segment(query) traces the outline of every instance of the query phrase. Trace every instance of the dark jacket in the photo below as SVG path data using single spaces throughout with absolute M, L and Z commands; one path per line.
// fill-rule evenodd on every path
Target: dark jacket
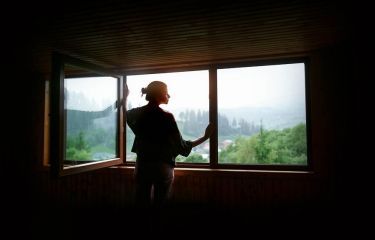
M 175 159 L 179 154 L 187 157 L 190 153 L 192 148 L 192 143 L 183 139 L 180 133 L 173 115 L 170 113 L 165 111 L 158 106 L 146 105 L 145 106 L 131 109 L 126 112 L 127 123 L 134 133 L 135 137 L 131 152 L 137 153 L 137 160 L 139 163 L 146 162 L 165 162 L 175 166 Z

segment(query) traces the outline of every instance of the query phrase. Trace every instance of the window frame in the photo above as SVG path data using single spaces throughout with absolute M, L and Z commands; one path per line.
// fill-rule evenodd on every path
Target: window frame
M 51 171 L 54 176 L 63 176 L 108 167 L 119 165 L 134 167 L 135 162 L 126 160 L 126 117 L 123 113 L 122 108 L 126 110 L 126 106 L 118 107 L 117 120 L 118 131 L 117 132 L 117 148 L 119 157 L 111 160 L 107 160 L 80 165 L 66 169 L 62 168 L 65 145 L 64 140 L 64 106 L 63 102 L 64 94 L 64 68 L 65 64 L 89 71 L 97 76 L 102 75 L 114 77 L 118 79 L 117 97 L 118 101 L 123 98 L 124 87 L 126 83 L 128 75 L 150 74 L 189 71 L 208 70 L 209 74 L 209 122 L 214 125 L 215 131 L 209 139 L 210 145 L 210 152 L 209 163 L 177 163 L 178 168 L 230 170 L 281 171 L 313 171 L 313 167 L 311 143 L 311 118 L 310 67 L 310 59 L 308 56 L 286 57 L 282 58 L 248 61 L 229 63 L 205 64 L 193 66 L 169 68 L 149 68 L 145 70 L 140 70 L 124 71 L 120 73 L 115 73 L 107 69 L 78 59 L 70 56 L 54 52 L 52 55 L 52 77 L 49 85 L 50 101 L 49 105 L 51 113 L 49 117 L 50 122 L 48 131 L 50 131 L 48 154 L 51 165 Z M 218 99 L 217 78 L 218 70 L 221 69 L 288 64 L 292 63 L 303 63 L 305 67 L 305 95 L 306 125 L 307 165 L 281 165 L 269 164 L 261 165 L 253 164 L 249 165 L 235 164 L 218 164 Z M 81 75 L 80 77 L 89 76 L 87 75 Z
M 62 176 L 74 174 L 122 164 L 124 163 L 124 139 L 123 116 L 119 102 L 122 99 L 124 82 L 123 76 L 103 68 L 94 64 L 89 63 L 70 56 L 54 52 L 52 55 L 52 75 L 50 83 L 50 140 L 49 157 L 51 165 L 51 171 L 54 176 Z M 117 79 L 117 116 L 116 149 L 117 157 L 112 159 L 80 164 L 66 168 L 64 168 L 65 137 L 65 133 L 66 115 L 64 107 L 64 92 L 65 66 L 66 64 L 75 68 L 91 72 L 88 74 L 80 74 L 79 77 L 108 76 Z M 69 75 L 69 77 L 78 77 L 77 75 Z
M 231 170 L 249 170 L 282 171 L 313 171 L 313 165 L 311 153 L 311 133 L 310 88 L 310 77 L 309 79 L 310 59 L 306 56 L 301 57 L 287 57 L 283 58 L 249 61 L 245 61 L 233 63 L 224 63 L 204 65 L 163 69 L 152 69 L 124 72 L 124 78 L 126 83 L 126 76 L 131 75 L 165 73 L 185 71 L 208 70 L 209 72 L 209 122 L 215 126 L 215 130 L 209 139 L 210 143 L 210 156 L 209 163 L 177 163 L 177 167 L 186 168 L 199 168 Z M 262 165 L 258 164 L 245 165 L 235 164 L 218 164 L 218 128 L 218 112 L 217 75 L 218 69 L 239 68 L 244 67 L 267 66 L 274 65 L 291 64 L 293 63 L 303 63 L 305 67 L 305 93 L 306 127 L 307 160 L 306 165 L 286 165 L 266 164 Z M 126 165 L 133 166 L 135 162 L 128 162 L 124 159 Z M 126 146 L 124 150 L 126 152 Z
M 157 69 L 137 70 L 121 72 L 124 80 L 124 84 L 127 84 L 127 77 L 131 75 L 144 75 L 148 74 L 169 73 L 179 72 L 194 71 L 207 70 L 209 73 L 209 77 L 208 81 L 209 87 L 209 92 L 211 92 L 211 80 L 210 76 L 209 65 L 198 65 L 200 66 L 186 67 L 169 68 Z M 212 168 L 212 164 L 210 164 L 211 160 L 212 149 L 211 145 L 212 137 L 215 133 L 207 140 L 210 141 L 210 156 L 209 163 L 190 163 L 186 162 L 182 163 L 176 161 L 177 167 L 190 168 Z M 126 116 L 124 116 L 125 123 L 124 130 L 125 139 L 124 152 L 124 166 L 135 166 L 135 161 L 127 161 L 126 156 Z M 214 121 L 211 111 L 212 100 L 212 96 L 210 94 L 209 99 L 209 123 Z M 188 140 L 194 140 L 192 139 L 185 139 Z M 125 105 L 125 111 L 127 110 Z M 202 136 L 203 134 L 205 132 L 202 132 Z
M 287 165 L 265 164 L 264 165 L 258 164 L 247 165 L 225 164 L 218 164 L 218 169 L 238 169 L 255 170 L 278 171 L 313 171 L 313 165 L 311 153 L 311 113 L 310 80 L 309 75 L 310 63 L 310 59 L 306 56 L 301 57 L 295 57 L 272 59 L 251 61 L 247 61 L 238 63 L 224 63 L 215 65 L 216 73 L 218 69 L 238 68 L 245 67 L 265 66 L 278 65 L 298 63 L 303 63 L 305 67 L 305 93 L 306 127 L 306 134 L 307 156 L 307 161 L 306 165 Z M 216 109 L 217 111 L 217 74 L 215 79 L 216 89 L 216 100 L 215 98 Z M 215 161 L 218 161 L 218 157 L 216 157 Z M 218 116 L 218 112 L 216 112 L 216 116 Z M 218 137 L 216 134 L 216 138 Z M 216 148 L 218 147 L 216 144 Z

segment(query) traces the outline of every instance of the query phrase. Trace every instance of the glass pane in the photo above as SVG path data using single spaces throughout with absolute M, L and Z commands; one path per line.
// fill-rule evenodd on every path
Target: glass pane
M 112 77 L 86 77 L 82 78 L 64 78 L 64 95 L 65 123 L 65 160 L 64 165 L 67 166 L 103 160 L 111 159 L 117 157 L 116 148 L 116 141 L 117 123 L 116 119 L 117 113 L 117 108 L 115 108 L 115 103 L 117 99 L 117 79 Z
M 161 81 L 167 84 L 169 93 L 171 97 L 167 105 L 163 104 L 160 107 L 172 113 L 176 119 L 180 132 L 185 140 L 193 140 L 199 137 L 203 136 L 206 127 L 209 121 L 208 106 L 209 108 L 209 78 L 207 69 L 202 71 L 176 72 L 172 73 L 152 74 L 127 76 L 127 82 L 129 89 L 128 104 L 127 109 L 131 109 L 135 107 L 139 107 L 147 104 L 145 96 L 141 97 L 141 88 L 146 87 L 151 82 L 156 80 Z M 207 141 L 194 148 L 188 157 L 178 156 L 176 162 L 202 163 L 209 163 L 209 141 Z M 135 161 L 136 157 L 135 153 L 130 152 L 134 139 L 134 135 L 128 126 L 126 130 L 127 138 L 127 144 L 126 149 L 127 157 L 127 161 Z
M 218 145 L 219 164 L 258 164 L 307 165 L 307 157 L 305 90 L 305 67 L 303 63 L 290 64 L 235 68 L 218 70 Z

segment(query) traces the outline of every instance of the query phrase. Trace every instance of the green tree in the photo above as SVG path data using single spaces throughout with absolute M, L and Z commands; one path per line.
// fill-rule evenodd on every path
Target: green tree
M 262 125 L 261 124 L 260 132 L 257 137 L 257 141 L 255 145 L 255 153 L 257 161 L 257 162 L 261 164 L 270 163 L 269 155 L 271 151 L 271 150 L 266 140 L 267 136 L 266 132 L 263 129 Z
M 176 160 L 177 162 L 192 163 L 208 163 L 208 160 L 203 158 L 202 155 L 196 153 L 192 153 L 194 154 L 191 154 L 187 157 L 186 158 L 182 156 L 177 156 Z
M 86 149 L 88 150 L 89 148 L 86 142 L 84 137 L 84 133 L 81 131 L 80 133 L 79 131 L 78 138 L 76 144 L 76 148 L 79 150 L 86 150 Z
M 247 164 L 257 164 L 256 151 L 255 147 L 257 143 L 257 139 L 254 135 L 254 137 L 247 138 L 243 138 L 238 141 L 236 139 L 236 144 L 238 145 L 237 158 L 237 159 L 236 163 Z
M 80 131 L 77 136 L 68 136 L 67 141 L 66 155 L 66 159 L 73 160 L 88 160 L 91 158 L 90 149 L 85 139 L 85 135 L 84 132 Z
M 67 151 L 66 158 L 69 160 L 90 160 L 91 158 L 91 154 L 85 150 L 78 150 L 74 148 L 69 148 Z
M 248 137 L 238 137 L 233 144 L 230 145 L 221 151 L 219 155 L 219 159 L 220 163 L 256 164 L 306 164 L 307 160 L 306 131 L 305 124 L 299 124 L 292 128 L 283 129 L 282 131 L 274 130 L 268 131 L 264 130 L 261 124 L 259 134 Z
M 241 118 L 238 124 L 240 128 L 240 134 L 245 135 L 250 135 L 251 131 L 250 133 L 250 125 L 246 120 L 242 119 Z
M 239 159 L 238 152 L 238 146 L 240 146 L 242 141 L 246 138 L 240 137 L 235 140 L 235 143 L 233 143 L 228 146 L 224 149 L 222 149 L 219 155 L 219 162 L 222 163 L 237 163 Z
M 291 129 L 291 131 L 288 137 L 288 144 L 291 150 L 297 155 L 306 154 L 307 152 L 306 132 L 306 128 L 305 124 L 298 124 L 298 125 Z
M 232 122 L 232 126 L 235 130 L 237 127 L 237 122 L 236 118 L 233 118 Z

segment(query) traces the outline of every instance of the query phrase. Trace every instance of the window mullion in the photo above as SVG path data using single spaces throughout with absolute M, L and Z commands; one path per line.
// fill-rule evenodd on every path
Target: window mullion
M 218 166 L 218 130 L 217 132 L 218 126 L 218 122 L 217 93 L 217 67 L 212 65 L 209 69 L 209 122 L 214 125 L 215 130 L 213 134 L 211 135 L 210 140 L 210 164 L 211 168 L 217 168 Z
M 118 147 L 119 147 L 118 151 L 121 159 L 124 164 L 126 161 L 126 134 L 125 129 L 126 125 L 124 125 L 125 121 L 124 122 L 125 117 L 122 110 L 125 106 L 122 105 L 122 101 L 124 97 L 123 95 L 123 91 L 126 81 L 126 76 L 122 76 L 119 78 L 118 91 L 117 107 L 118 111 L 118 122 L 119 132 L 118 130 L 119 138 L 119 142 Z

